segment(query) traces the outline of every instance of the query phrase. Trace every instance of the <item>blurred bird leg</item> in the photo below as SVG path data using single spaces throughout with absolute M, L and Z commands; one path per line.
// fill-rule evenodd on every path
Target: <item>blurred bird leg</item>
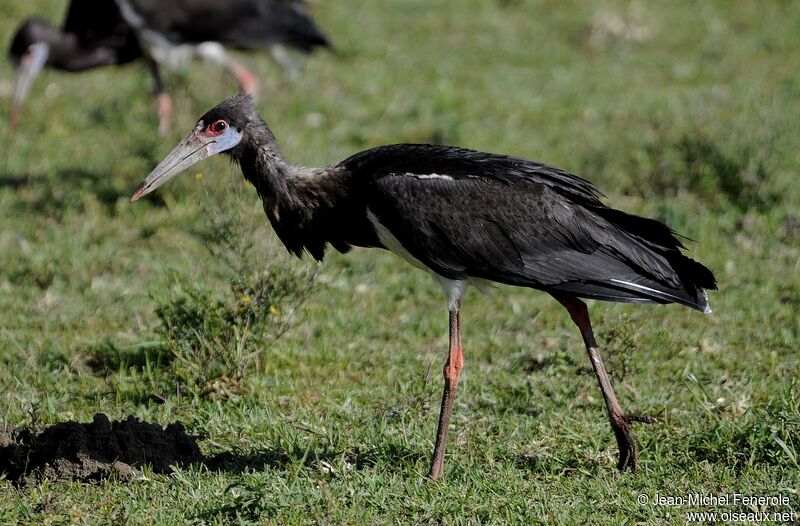
M 171 99 L 165 90 L 165 86 L 160 71 L 158 62 L 152 58 L 148 58 L 147 63 L 153 77 L 154 83 L 154 88 L 153 92 L 156 100 L 157 108 L 159 119 L 159 133 L 162 137 L 168 135 L 171 129 L 171 116 L 173 107 Z
M 23 105 L 33 81 L 43 68 L 49 55 L 49 45 L 45 43 L 37 43 L 29 46 L 23 56 L 17 71 L 12 99 L 9 124 L 12 133 L 14 132 L 18 124 Z
M 11 112 L 9 123 L 9 132 L 12 136 L 15 134 L 18 124 L 21 111 L 15 108 Z
M 284 69 L 290 81 L 295 82 L 299 80 L 300 76 L 300 69 L 297 63 L 291 57 L 286 47 L 280 44 L 274 44 L 270 50 L 274 60 Z
M 156 93 L 156 99 L 159 118 L 159 133 L 161 136 L 165 136 L 169 134 L 171 129 L 171 117 L 173 106 L 170 95 L 165 92 Z
M 258 88 L 258 81 L 256 76 L 246 68 L 233 59 L 227 52 L 223 46 L 216 42 L 205 42 L 197 46 L 197 55 L 206 61 L 221 67 L 235 77 L 242 91 L 255 97 L 257 96 Z
M 229 57 L 225 67 L 237 80 L 243 92 L 251 95 L 256 98 L 258 94 L 258 80 L 256 76 L 246 68 Z
M 623 471 L 628 468 L 634 473 L 637 469 L 637 448 L 630 430 L 629 424 L 634 421 L 645 422 L 652 422 L 649 418 L 626 414 L 622 410 L 612 386 L 597 347 L 586 305 L 583 301 L 571 296 L 553 296 L 568 310 L 573 321 L 580 330 L 597 379 L 600 385 L 608 412 L 611 426 L 616 438 L 619 450 L 618 470 Z

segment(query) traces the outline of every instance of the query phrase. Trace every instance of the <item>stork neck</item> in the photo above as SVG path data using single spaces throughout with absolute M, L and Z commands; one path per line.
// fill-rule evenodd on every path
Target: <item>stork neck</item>
M 257 128 L 248 130 L 244 141 L 231 153 L 240 164 L 244 177 L 254 185 L 263 203 L 264 210 L 277 235 L 289 251 L 300 257 L 305 250 L 318 260 L 323 258 L 326 245 L 331 242 L 338 250 L 346 250 L 350 245 L 373 246 L 378 242 L 370 238 L 373 234 L 371 227 L 366 234 L 359 230 L 343 233 L 335 228 L 334 218 L 341 215 L 352 220 L 357 213 L 356 207 L 341 207 L 351 197 L 349 193 L 351 173 L 338 164 L 321 168 L 308 168 L 289 164 L 282 156 L 269 129 L 263 124 Z M 350 233 L 355 241 L 348 242 Z
M 239 161 L 245 178 L 254 185 L 271 220 L 275 220 L 289 211 L 295 219 L 304 218 L 309 221 L 315 212 L 333 207 L 342 199 L 347 190 L 343 184 L 346 179 L 345 174 L 331 167 L 319 168 L 308 168 L 290 164 L 281 155 L 276 147 L 262 147 L 253 154 L 242 156 Z
M 317 259 L 321 259 L 325 243 L 316 248 L 309 246 L 309 237 L 320 236 L 322 231 L 329 227 L 322 218 L 329 217 L 329 212 L 337 207 L 346 198 L 348 173 L 335 166 L 320 168 L 308 168 L 290 164 L 283 158 L 271 132 L 264 123 L 257 128 L 249 130 L 245 144 L 233 154 L 238 160 L 245 178 L 253 184 L 262 200 L 264 209 L 273 227 L 289 250 L 299 255 L 304 245 Z
M 310 219 L 310 212 L 315 209 L 316 196 L 301 185 L 297 175 L 305 169 L 287 163 L 281 154 L 270 131 L 266 129 L 260 140 L 251 142 L 251 147 L 245 149 L 238 160 L 244 176 L 255 187 L 263 203 L 265 211 L 274 227 L 282 219 L 292 218 L 296 221 L 302 218 Z
M 283 194 L 288 191 L 287 175 L 290 170 L 290 166 L 275 148 L 261 146 L 250 152 L 245 152 L 239 161 L 244 177 L 255 187 L 262 199 L 271 199 Z

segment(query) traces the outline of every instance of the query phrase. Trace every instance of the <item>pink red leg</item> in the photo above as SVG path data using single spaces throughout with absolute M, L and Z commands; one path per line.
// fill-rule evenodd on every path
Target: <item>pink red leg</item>
M 256 75 L 230 57 L 226 57 L 225 62 L 225 67 L 236 79 L 239 84 L 242 91 L 255 97 L 258 92 L 258 80 Z
M 159 118 L 159 131 L 160 135 L 165 136 L 171 131 L 171 116 L 173 108 L 171 97 L 165 92 L 156 93 L 156 99 Z
M 463 366 L 463 357 L 461 341 L 461 322 L 460 305 L 457 305 L 454 310 L 450 310 L 449 350 L 448 357 L 444 367 L 444 386 L 436 442 L 429 474 L 429 479 L 436 480 L 441 478 L 442 474 L 446 442 L 459 376 Z

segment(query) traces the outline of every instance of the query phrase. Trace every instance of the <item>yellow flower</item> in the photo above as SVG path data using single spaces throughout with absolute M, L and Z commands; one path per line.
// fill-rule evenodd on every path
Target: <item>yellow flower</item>
M 241 301 L 242 303 L 247 304 L 251 303 L 252 299 L 249 295 L 246 294 L 242 296 Z
M 202 181 L 204 177 L 203 173 L 199 172 L 195 175 L 196 182 L 197 181 Z
M 274 306 L 270 306 L 269 311 L 269 313 L 273 315 L 277 313 L 278 311 L 278 309 Z

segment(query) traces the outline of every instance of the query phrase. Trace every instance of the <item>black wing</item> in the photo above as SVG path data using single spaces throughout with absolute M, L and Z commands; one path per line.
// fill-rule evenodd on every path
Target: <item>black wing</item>
M 401 174 L 405 173 L 418 174 L 445 174 L 457 179 L 479 178 L 498 181 L 510 185 L 532 182 L 541 184 L 576 201 L 591 204 L 601 204 L 598 197 L 603 195 L 592 183 L 558 168 L 520 158 L 443 145 L 425 144 L 396 144 L 369 149 L 354 155 L 340 163 L 352 172 L 368 178 L 379 178 L 387 174 Z
M 365 171 L 355 172 L 369 181 L 366 200 L 370 211 L 400 242 L 408 252 L 438 274 L 453 279 L 478 278 L 598 299 L 629 302 L 675 302 L 703 310 L 707 305 L 703 288 L 716 288 L 713 276 L 708 270 L 680 253 L 680 243 L 663 223 L 608 209 L 597 198 L 597 192 L 589 182 L 548 166 L 519 159 L 445 147 L 409 146 L 412 156 L 401 160 L 400 145 L 384 150 L 371 150 L 344 162 Z M 383 167 L 370 177 L 367 170 L 372 166 L 394 166 L 388 174 Z M 381 163 L 377 158 L 386 155 L 386 161 Z
M 330 42 L 308 13 L 306 4 L 301 0 L 120 0 L 128 3 L 143 22 L 146 28 L 158 32 L 174 43 L 195 43 L 214 41 L 235 47 L 247 48 L 262 47 L 278 43 L 289 45 L 305 52 L 310 52 L 316 47 L 330 47 Z

